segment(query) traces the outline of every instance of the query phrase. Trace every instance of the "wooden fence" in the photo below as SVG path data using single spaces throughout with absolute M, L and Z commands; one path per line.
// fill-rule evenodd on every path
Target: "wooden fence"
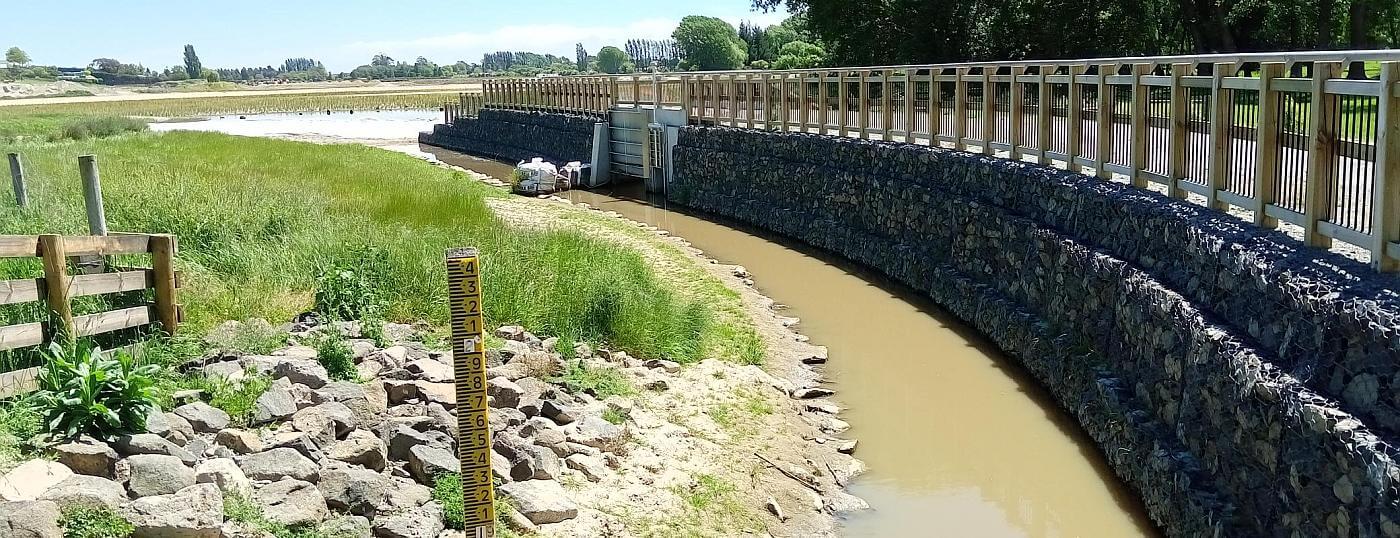
M 458 94 L 456 101 L 445 102 L 443 106 L 444 118 L 444 123 L 453 124 L 457 118 L 476 117 L 479 111 L 485 104 L 485 96 L 481 93 L 469 93 L 463 92 Z
M 0 327 L 0 352 L 43 345 L 63 335 L 80 338 L 158 323 L 167 334 L 175 334 L 181 318 L 181 308 L 177 299 L 178 280 L 173 264 L 177 249 L 176 237 L 169 235 L 119 234 L 107 236 L 71 236 L 49 235 L 27 236 L 0 235 L 0 258 L 41 258 L 43 269 L 43 277 L 0 281 L 0 306 L 42 301 L 50 314 L 48 320 Z M 73 315 L 73 299 L 78 297 L 142 291 L 152 289 L 153 303 L 85 315 Z M 87 258 L 149 253 L 151 260 L 151 268 L 121 268 L 112 272 L 69 272 L 69 258 Z M 33 390 L 39 367 L 0 374 L 0 398 Z
M 1386 271 L 1400 270 L 1400 51 L 1324 51 L 1314 52 L 1091 59 L 719 72 L 499 80 L 486 83 L 486 105 L 507 108 L 601 114 L 614 107 L 684 108 L 691 123 L 827 134 L 940 146 L 1054 165 L 1143 187 L 1154 185 L 1172 197 L 1187 198 L 1217 209 L 1242 209 L 1259 225 L 1273 228 L 1283 221 L 1301 227 L 1305 243 L 1326 248 L 1334 239 L 1364 248 L 1376 268 Z

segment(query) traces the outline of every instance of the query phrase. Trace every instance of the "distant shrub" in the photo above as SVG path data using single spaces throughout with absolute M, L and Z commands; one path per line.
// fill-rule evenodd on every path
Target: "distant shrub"
M 109 116 L 107 117 L 93 117 L 78 119 L 66 125 L 54 136 L 54 140 L 84 140 L 96 138 L 104 138 L 132 132 L 143 132 L 149 130 L 148 123 L 144 120 L 118 116 Z
M 39 408 L 43 413 L 50 434 L 66 438 L 87 434 L 102 439 L 110 439 L 120 434 L 144 429 L 146 417 L 153 408 L 156 400 L 154 386 L 160 366 L 141 365 L 127 353 L 104 354 L 99 347 L 82 345 L 64 346 L 54 342 L 44 355 L 46 361 L 38 376 L 40 391 L 35 395 Z

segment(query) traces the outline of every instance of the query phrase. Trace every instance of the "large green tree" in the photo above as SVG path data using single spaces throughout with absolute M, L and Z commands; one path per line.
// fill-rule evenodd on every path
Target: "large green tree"
M 748 59 L 747 44 L 740 39 L 736 30 L 732 25 L 718 18 L 701 16 L 688 16 L 683 18 L 672 36 L 681 50 L 683 69 L 698 70 L 722 70 L 737 69 L 743 66 Z
M 613 74 L 623 73 L 625 70 L 625 66 L 629 61 L 627 54 L 617 47 L 611 46 L 604 46 L 599 52 L 597 56 L 597 61 L 598 69 L 604 73 Z
M 184 67 L 189 78 L 201 78 L 205 76 L 202 64 L 193 46 L 187 43 L 184 48 Z
M 12 66 L 22 66 L 27 65 L 32 61 L 29 55 L 24 51 L 18 47 L 11 47 L 6 51 L 5 58 L 6 62 Z

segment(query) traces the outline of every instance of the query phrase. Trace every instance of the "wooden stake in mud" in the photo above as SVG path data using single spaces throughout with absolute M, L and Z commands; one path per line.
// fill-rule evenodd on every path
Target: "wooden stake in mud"
M 488 423 L 488 414 L 479 257 L 475 247 L 447 250 L 446 259 L 451 326 L 451 342 L 454 360 L 455 388 L 457 397 L 458 441 L 463 496 L 465 529 L 476 528 L 475 537 L 494 537 L 494 497 L 491 468 L 491 439 Z

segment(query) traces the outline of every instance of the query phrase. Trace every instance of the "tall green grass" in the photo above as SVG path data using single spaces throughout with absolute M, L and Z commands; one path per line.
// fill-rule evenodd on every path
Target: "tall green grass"
M 31 205 L 26 211 L 0 203 L 0 234 L 81 233 L 87 230 L 75 157 L 95 153 L 101 168 L 109 227 L 113 230 L 177 234 L 180 245 L 179 268 L 185 272 L 183 296 L 190 330 L 201 330 L 227 319 L 258 317 L 281 320 L 311 307 L 315 284 L 327 268 L 351 265 L 368 249 L 374 251 L 384 318 L 399 321 L 425 319 L 444 327 L 448 318 L 443 252 L 448 247 L 475 246 L 482 250 L 485 313 L 490 324 L 520 323 L 534 331 L 574 340 L 603 342 L 639 356 L 698 360 L 711 317 L 707 306 L 683 300 L 659 282 L 639 255 L 614 244 L 566 231 L 527 231 L 508 227 L 488 210 L 483 198 L 500 195 L 467 178 L 404 155 L 353 145 L 323 145 L 202 133 L 180 132 L 50 143 L 0 143 L 0 151 L 20 151 L 27 162 Z M 35 268 L 10 266 L 3 270 L 9 276 Z

